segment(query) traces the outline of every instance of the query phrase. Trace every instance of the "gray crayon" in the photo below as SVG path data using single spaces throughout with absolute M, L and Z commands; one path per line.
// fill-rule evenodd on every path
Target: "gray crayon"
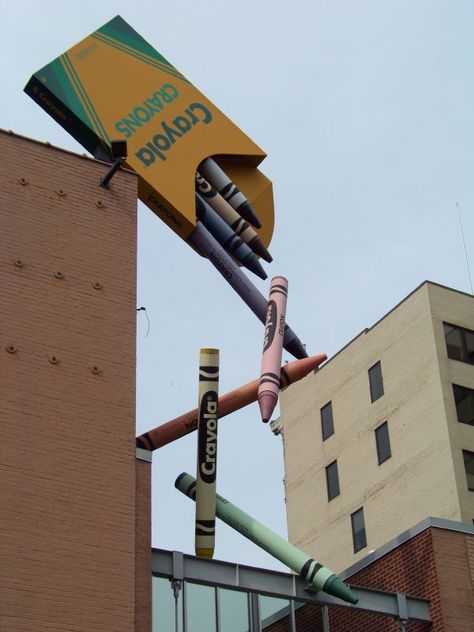
M 268 302 L 237 265 L 214 238 L 199 220 L 196 227 L 188 238 L 202 255 L 207 257 L 214 266 L 260 320 L 265 325 Z M 289 326 L 285 324 L 285 329 L 283 347 L 296 358 L 300 359 L 308 357 L 306 350 L 295 333 Z
M 212 158 L 208 158 L 199 165 L 198 170 L 209 182 L 240 215 L 250 223 L 258 228 L 262 226 L 252 206 L 248 200 L 236 186 L 229 177 L 217 164 Z

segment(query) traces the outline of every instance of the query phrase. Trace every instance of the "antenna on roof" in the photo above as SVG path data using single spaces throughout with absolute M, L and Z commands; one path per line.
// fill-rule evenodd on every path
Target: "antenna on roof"
M 462 223 L 461 219 L 460 206 L 459 202 L 456 202 L 455 205 L 457 209 L 459 224 L 461 237 L 466 264 L 470 289 L 470 293 L 473 294 L 473 289 L 470 270 L 468 257 L 467 254 L 464 236 Z

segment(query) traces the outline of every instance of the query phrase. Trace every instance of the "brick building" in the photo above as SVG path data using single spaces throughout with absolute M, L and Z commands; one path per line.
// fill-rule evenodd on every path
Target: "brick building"
M 135 445 L 136 195 L 136 175 L 123 170 L 116 175 L 109 190 L 99 188 L 99 179 L 108 171 L 109 165 L 2 131 L 0 135 L 0 268 L 2 272 L 0 303 L 0 471 L 0 630 L 5 631 L 149 631 L 150 545 L 150 464 L 136 459 Z

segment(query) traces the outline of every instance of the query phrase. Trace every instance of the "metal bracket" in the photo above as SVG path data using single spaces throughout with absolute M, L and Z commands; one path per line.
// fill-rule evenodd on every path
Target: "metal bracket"
M 406 632 L 406 625 L 408 621 L 409 617 L 408 612 L 408 607 L 406 595 L 402 593 L 396 593 L 397 604 L 398 608 L 398 617 L 396 618 L 400 632 Z
M 123 158 L 118 158 L 114 163 L 106 175 L 102 179 L 100 177 L 99 186 L 103 188 L 108 188 L 109 183 L 113 176 L 118 170 L 122 165 L 124 161 Z

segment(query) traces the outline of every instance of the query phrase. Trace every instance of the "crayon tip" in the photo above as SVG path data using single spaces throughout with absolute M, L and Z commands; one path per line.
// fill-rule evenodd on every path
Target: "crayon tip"
M 212 559 L 214 553 L 214 549 L 212 548 L 196 548 L 195 550 L 196 556 L 203 557 L 208 559 Z
M 331 595 L 339 598 L 349 603 L 354 604 L 358 603 L 359 600 L 351 590 L 338 576 L 334 574 L 327 579 L 322 589 L 325 592 Z
M 267 392 L 262 393 L 258 397 L 258 403 L 261 415 L 261 418 L 264 423 L 268 423 L 271 416 L 278 400 L 278 397 L 272 392 Z
M 269 252 L 265 247 L 262 241 L 258 235 L 255 235 L 248 243 L 252 250 L 256 254 L 269 263 L 273 262 L 273 258 Z
M 257 228 L 261 228 L 262 225 L 254 210 L 252 206 L 248 200 L 241 203 L 236 210 L 241 216 L 244 219 L 250 223 Z
M 285 349 L 295 357 L 295 358 L 300 359 L 307 358 L 308 356 L 306 350 L 302 344 L 298 337 L 295 336 L 292 340 L 284 343 Z
M 267 274 L 254 254 L 252 253 L 253 256 L 248 256 L 245 260 L 244 264 L 247 269 L 255 274 L 260 278 L 264 280 L 268 278 Z

